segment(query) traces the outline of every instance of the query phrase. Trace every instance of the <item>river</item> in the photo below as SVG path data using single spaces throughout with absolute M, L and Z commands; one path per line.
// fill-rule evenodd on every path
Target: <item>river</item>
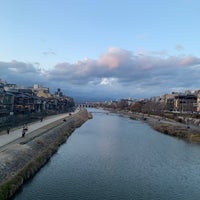
M 93 119 L 88 121 L 75 131 L 70 137 L 65 144 L 63 144 L 50 160 L 20 191 L 14 198 L 16 200 L 180 200 L 200 200 L 200 145 L 189 143 L 182 140 L 159 133 L 153 130 L 146 124 L 140 121 L 136 121 L 112 113 L 106 114 L 108 112 L 102 110 L 90 109 L 89 111 L 93 112 Z

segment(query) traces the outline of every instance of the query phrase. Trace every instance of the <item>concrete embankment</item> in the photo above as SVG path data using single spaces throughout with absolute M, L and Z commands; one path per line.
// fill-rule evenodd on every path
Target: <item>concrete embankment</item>
M 37 130 L 32 136 L 22 138 L 17 142 L 10 144 L 4 150 L 0 152 L 0 200 L 8 199 L 12 197 L 16 192 L 23 184 L 27 180 L 33 176 L 45 163 L 49 160 L 53 153 L 55 153 L 60 145 L 66 141 L 66 140 L 76 128 L 82 125 L 87 120 L 93 116 L 84 109 L 73 115 L 69 117 L 64 120 L 60 120 L 47 126 Z

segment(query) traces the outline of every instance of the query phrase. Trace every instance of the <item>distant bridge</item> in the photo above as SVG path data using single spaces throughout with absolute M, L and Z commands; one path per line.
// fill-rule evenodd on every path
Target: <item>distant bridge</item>
M 96 107 L 94 103 L 80 103 L 75 105 L 76 107 L 80 107 L 91 108 L 89 107 L 93 108 L 91 107 Z

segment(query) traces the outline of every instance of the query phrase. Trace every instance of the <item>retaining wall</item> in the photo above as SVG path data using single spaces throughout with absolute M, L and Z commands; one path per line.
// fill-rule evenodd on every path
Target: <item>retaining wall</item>
M 59 146 L 66 141 L 66 140 L 76 128 L 82 125 L 86 121 L 91 117 L 86 110 L 81 110 L 81 111 L 55 127 L 41 134 L 41 133 L 33 138 L 32 139 L 28 138 L 24 140 L 19 143 L 11 145 L 5 151 L 0 153 L 0 200 L 8 199 L 12 197 L 16 192 L 23 184 L 26 181 L 30 178 L 51 158 L 52 154 L 56 152 Z

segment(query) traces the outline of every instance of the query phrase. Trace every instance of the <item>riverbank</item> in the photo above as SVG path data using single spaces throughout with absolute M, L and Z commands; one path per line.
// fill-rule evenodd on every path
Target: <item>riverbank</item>
M 134 113 L 127 111 L 121 111 L 109 110 L 112 112 L 118 113 L 121 115 L 127 116 L 128 117 L 134 120 L 141 120 L 147 123 L 155 130 L 161 133 L 172 136 L 184 139 L 188 141 L 200 143 L 200 128 L 198 125 L 194 125 L 194 123 L 190 124 L 185 123 L 183 120 L 182 120 L 184 123 L 178 122 L 172 119 L 166 118 L 167 117 L 164 118 L 160 116 L 144 114 L 142 113 Z M 191 122 L 191 119 L 186 119 L 184 120 L 189 121 Z M 193 119 L 194 122 L 197 120 Z
M 65 142 L 74 130 L 79 127 L 92 116 L 84 109 L 73 115 L 68 117 L 64 120 L 60 120 L 39 129 L 29 136 L 20 139 L 10 144 L 4 149 L 0 153 L 0 161 L 1 159 L 0 168 L 0 200 L 8 199 L 12 197 L 15 193 L 23 184 L 26 181 L 32 177 L 51 157 L 57 150 L 60 145 Z
M 199 170 L 200 172 L 199 159 L 200 149 L 198 145 L 171 137 L 166 136 L 152 129 L 149 125 L 142 121 L 138 120 L 130 120 L 128 116 L 124 117 L 103 110 L 99 110 L 91 108 L 90 110 L 94 116 L 92 120 L 88 121 L 73 133 L 72 137 L 64 144 L 43 169 L 39 171 L 33 180 L 29 181 L 17 195 L 14 200 L 112 200 L 199 200 L 200 192 L 198 185 L 200 181 Z
M 146 118 L 147 123 L 155 130 L 161 133 L 172 136 L 180 138 L 191 142 L 195 142 L 200 143 L 200 131 L 199 127 L 178 122 L 166 118 L 158 117 L 155 118 L 155 117 L 150 116 Z

